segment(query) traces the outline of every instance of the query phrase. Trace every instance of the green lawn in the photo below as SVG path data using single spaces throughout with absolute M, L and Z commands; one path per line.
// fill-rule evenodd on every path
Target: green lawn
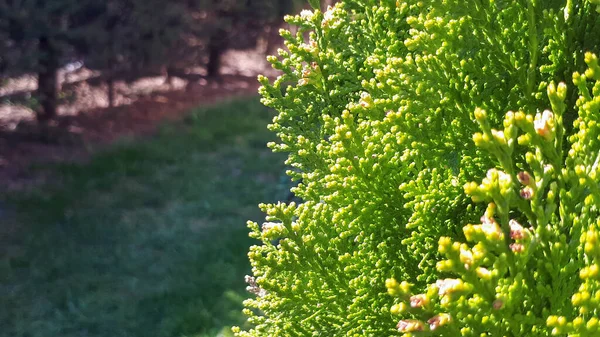
M 274 114 L 260 105 L 257 99 L 245 99 L 195 111 L 183 123 L 164 125 L 156 137 L 146 140 L 124 141 L 97 155 L 87 164 L 36 168 L 55 171 L 55 187 L 45 187 L 32 192 L 4 196 L 5 207 L 15 210 L 15 220 L 10 224 L 5 214 L 0 221 L 18 228 L 9 238 L 0 242 L 0 337 L 39 336 L 100 336 L 104 337 L 137 336 L 229 336 L 228 326 L 242 324 L 241 302 L 246 295 L 243 277 L 249 270 L 246 253 L 253 241 L 247 238 L 246 219 L 262 220 L 256 204 L 285 198 L 288 183 L 284 176 L 283 157 L 270 153 L 265 144 L 274 137 L 265 127 Z

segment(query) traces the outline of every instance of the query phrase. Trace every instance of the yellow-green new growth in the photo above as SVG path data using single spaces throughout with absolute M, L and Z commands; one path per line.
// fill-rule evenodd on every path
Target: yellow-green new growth
M 504 124 L 504 134 L 513 133 L 511 138 L 528 136 L 529 142 L 520 142 L 526 152 L 527 165 L 515 163 L 513 149 L 507 151 L 505 139 L 474 140 L 496 158 L 500 168 L 490 170 L 480 185 L 467 183 L 464 191 L 476 201 L 487 201 L 489 205 L 479 224 L 465 226 L 462 233 L 471 245 L 443 237 L 439 240 L 439 252 L 447 259 L 438 262 L 438 272 L 453 274 L 458 279 L 442 279 L 428 286 L 442 290 L 442 285 L 451 284 L 453 289 L 460 285 L 468 290 L 460 293 L 461 297 L 450 297 L 447 289 L 419 299 L 428 306 L 411 306 L 415 312 L 393 310 L 412 295 L 395 296 L 402 302 L 393 305 L 391 313 L 415 317 L 439 312 L 455 318 L 439 335 L 459 332 L 464 336 L 478 336 L 482 333 L 490 333 L 494 336 L 596 336 L 598 332 L 598 316 L 600 312 L 600 281 L 598 277 L 600 252 L 598 238 L 600 229 L 599 210 L 600 193 L 597 180 L 588 178 L 597 174 L 600 155 L 599 129 L 597 123 L 600 118 L 600 79 L 594 75 L 599 68 L 593 54 L 587 53 L 584 61 L 590 66 L 584 75 L 576 74 L 579 96 L 576 104 L 579 118 L 575 121 L 575 133 L 569 137 L 570 149 L 566 156 L 557 135 L 565 138 L 562 117 L 566 110 L 567 85 L 561 83 L 557 87 L 551 83 L 547 89 L 549 101 L 555 111 L 546 110 L 541 114 L 507 113 Z M 494 133 L 486 122 L 486 114 L 480 110 L 475 113 L 484 134 Z M 417 329 L 408 329 L 403 325 L 397 329 L 406 336 L 418 336 Z M 533 193 L 522 193 L 525 188 L 531 188 Z M 519 129 L 516 133 L 508 130 L 514 126 Z M 388 290 L 395 280 L 386 283 Z M 520 193 L 515 192 L 524 186 Z
M 251 236 L 261 241 L 249 253 L 254 278 L 248 287 L 256 294 L 245 302 L 250 324 L 235 330 L 239 337 L 370 336 L 432 335 L 447 336 L 550 336 L 554 327 L 559 334 L 583 334 L 583 326 L 595 327 L 596 305 L 596 237 L 587 231 L 595 231 L 599 198 L 596 181 L 599 164 L 597 120 L 600 85 L 594 84 L 600 74 L 595 55 L 600 54 L 600 18 L 595 0 L 512 1 L 440 0 L 341 0 L 323 13 L 318 6 L 286 19 L 295 29 L 281 31 L 286 47 L 268 60 L 282 74 L 272 82 L 261 76 L 263 103 L 279 112 L 269 127 L 280 139 L 268 145 L 275 151 L 288 153 L 289 176 L 299 185 L 292 189 L 300 203 L 260 205 L 267 215 L 264 224 L 250 223 Z M 555 82 L 568 82 L 573 73 L 573 86 Z

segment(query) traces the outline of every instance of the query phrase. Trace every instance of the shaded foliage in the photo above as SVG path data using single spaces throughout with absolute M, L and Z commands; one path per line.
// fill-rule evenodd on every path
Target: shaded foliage
M 0 75 L 12 76 L 28 73 L 37 73 L 39 82 L 37 116 L 40 121 L 55 117 L 60 89 L 57 83 L 57 75 L 60 68 L 73 61 L 82 61 L 88 68 L 101 71 L 103 79 L 109 86 L 109 101 L 112 102 L 112 84 L 118 79 L 133 80 L 150 73 L 172 75 L 182 68 L 204 64 L 209 78 L 218 78 L 222 53 L 231 48 L 246 48 L 254 46 L 265 27 L 278 25 L 278 18 L 297 7 L 297 0 L 247 0 L 243 1 L 189 0 L 162 1 L 158 0 L 111 0 L 105 1 L 83 0 L 30 1 L 0 0 Z

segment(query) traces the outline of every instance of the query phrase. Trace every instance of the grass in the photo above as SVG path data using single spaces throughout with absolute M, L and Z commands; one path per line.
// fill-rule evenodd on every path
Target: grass
M 61 165 L 50 168 L 59 183 L 30 192 L 5 196 L 5 203 L 16 212 L 17 229 L 0 252 L 0 337 L 85 336 L 105 337 L 140 336 L 229 336 L 229 326 L 244 323 L 241 302 L 247 295 L 243 278 L 250 270 L 246 253 L 252 242 L 247 236 L 246 220 L 263 218 L 256 205 L 260 202 L 271 202 L 286 197 L 283 157 L 272 154 L 265 145 L 272 137 L 266 126 L 273 113 L 261 106 L 256 99 L 245 99 L 195 111 L 182 123 L 165 125 L 155 137 L 142 141 L 124 141 L 97 155 L 86 165 Z

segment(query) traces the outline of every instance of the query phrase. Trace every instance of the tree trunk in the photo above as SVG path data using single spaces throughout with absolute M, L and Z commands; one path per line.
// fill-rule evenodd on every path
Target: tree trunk
M 59 66 L 58 51 L 49 38 L 44 36 L 39 39 L 39 52 L 40 54 L 38 76 L 38 95 L 40 103 L 40 107 L 36 114 L 38 121 L 43 122 L 47 121 L 56 117 L 58 101 L 58 72 Z
M 174 86 L 174 78 L 176 77 L 177 69 L 172 65 L 168 65 L 164 67 L 164 73 L 165 79 L 164 84 L 168 84 L 169 88 L 173 88 Z
M 214 79 L 219 77 L 222 57 L 222 55 L 226 48 L 225 41 L 225 37 L 226 31 L 222 29 L 217 29 L 215 33 L 210 36 L 208 44 L 208 52 L 207 75 L 208 79 Z
M 107 83 L 107 93 L 108 105 L 111 109 L 112 108 L 115 106 L 115 97 L 114 82 L 114 78 L 112 75 L 108 78 Z
M 279 33 L 279 29 L 281 26 L 282 21 L 278 20 L 271 23 L 271 29 L 267 33 L 267 41 L 265 49 L 265 55 L 276 55 L 277 49 L 279 47 L 282 45 L 283 39 Z
M 114 82 L 116 70 L 114 68 L 114 63 L 111 55 L 109 58 L 108 63 L 108 70 L 109 72 L 108 77 L 106 82 L 107 86 L 107 91 L 108 107 L 111 108 L 115 106 L 115 99 L 114 95 L 115 93 L 114 86 Z

